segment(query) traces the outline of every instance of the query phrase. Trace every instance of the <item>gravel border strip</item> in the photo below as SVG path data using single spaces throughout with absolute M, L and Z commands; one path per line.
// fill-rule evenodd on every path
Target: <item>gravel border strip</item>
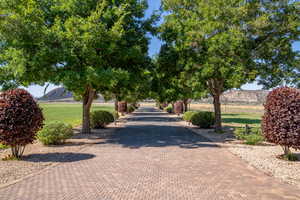
M 275 177 L 275 178 L 284 183 L 286 183 L 300 187 L 300 162 L 295 162 L 279 160 L 276 157 L 276 155 L 281 153 L 281 150 L 279 146 L 267 144 L 265 145 L 256 145 L 254 146 L 250 145 L 242 144 L 237 140 L 233 138 L 229 138 L 227 137 L 233 134 L 218 134 L 214 133 L 212 129 L 201 129 L 194 127 L 186 122 L 179 119 L 177 123 L 182 126 L 201 136 L 205 137 L 217 145 L 227 150 L 231 153 L 251 166 L 269 176 Z

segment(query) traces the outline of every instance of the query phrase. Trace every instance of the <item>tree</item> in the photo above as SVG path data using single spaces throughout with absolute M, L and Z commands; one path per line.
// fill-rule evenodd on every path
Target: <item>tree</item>
M 83 104 L 83 112 L 82 133 L 90 133 L 90 109 L 96 93 L 104 88 L 114 84 L 119 69 L 133 72 L 143 66 L 148 48 L 148 39 L 146 35 L 148 29 L 151 25 L 153 18 L 146 20 L 143 15 L 147 7 L 146 1 L 128 0 L 90 0 L 86 1 L 74 0 L 47 0 L 43 1 L 35 0 L 28 1 L 12 0 L 3 0 L 0 4 L 0 9 L 5 15 L 0 22 L 0 37 L 3 44 L 0 48 L 2 53 L 0 58 L 5 65 L 1 67 L 8 77 L 12 75 L 12 79 L 22 85 L 51 83 L 64 85 L 70 91 L 81 97 Z
M 22 89 L 16 89 L 14 90 L 10 90 L 0 93 L 0 142 L 5 145 L 9 145 L 12 150 L 12 155 L 16 158 L 20 158 L 23 154 L 26 145 L 31 143 L 35 140 L 36 134 L 43 126 L 44 117 L 43 116 L 42 111 L 37 104 L 32 96 L 26 91 Z
M 166 17 L 161 29 L 164 36 L 168 41 L 180 53 L 180 57 L 186 61 L 185 66 L 191 70 L 193 75 L 192 79 L 200 84 L 200 88 L 207 88 L 214 100 L 215 120 L 215 131 L 221 131 L 221 108 L 220 97 L 223 92 L 232 88 L 237 88 L 246 83 L 255 80 L 259 75 L 261 82 L 266 80 L 266 76 L 270 77 L 277 72 L 282 72 L 279 80 L 286 80 L 292 77 L 287 75 L 300 73 L 295 64 L 299 61 L 298 53 L 293 51 L 292 44 L 294 41 L 299 39 L 299 3 L 292 1 L 266 1 L 222 0 L 208 1 L 204 0 L 194 1 L 172 0 L 163 0 L 163 9 L 170 14 Z M 295 77 L 294 81 L 298 81 Z

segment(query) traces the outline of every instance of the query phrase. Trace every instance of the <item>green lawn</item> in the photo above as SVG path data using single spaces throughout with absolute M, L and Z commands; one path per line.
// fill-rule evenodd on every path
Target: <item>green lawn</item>
M 253 113 L 249 112 L 250 113 L 226 113 L 222 114 L 222 120 L 224 124 L 225 125 L 239 127 L 244 127 L 247 123 L 249 126 L 256 127 L 260 126 L 261 122 L 262 114 L 257 113 Z
M 252 112 L 248 110 L 244 109 L 246 110 L 240 110 L 240 112 L 235 112 L 228 110 L 230 111 L 224 112 L 222 114 L 222 119 L 223 125 L 228 126 L 239 127 L 243 127 L 247 124 L 252 127 L 256 127 L 260 126 L 263 113 L 257 112 Z M 195 111 L 209 111 L 211 110 L 203 109 L 192 109 Z
M 41 103 L 39 104 L 43 111 L 45 119 L 45 124 L 49 123 L 51 121 L 63 121 L 63 122 L 71 124 L 72 126 L 76 126 L 81 124 L 82 114 L 82 104 L 76 103 L 77 104 L 69 103 Z M 92 110 L 99 110 L 112 111 L 114 110 L 113 106 L 107 105 L 99 105 L 95 104 L 94 106 L 93 104 Z
M 240 127 L 244 127 L 247 124 L 252 127 L 256 127 L 260 126 L 262 117 L 264 112 L 264 107 L 261 105 L 222 105 L 222 119 L 223 125 L 228 126 Z M 200 111 L 213 111 L 213 104 L 191 104 L 191 110 Z

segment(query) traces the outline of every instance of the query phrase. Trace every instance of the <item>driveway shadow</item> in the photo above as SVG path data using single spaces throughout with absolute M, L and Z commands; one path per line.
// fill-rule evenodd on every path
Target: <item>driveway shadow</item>
M 159 116 L 155 115 L 157 116 L 147 116 L 143 115 L 139 117 L 136 117 L 128 118 L 127 121 L 136 121 L 151 122 L 174 122 L 178 121 L 178 118 L 163 117 Z
M 42 153 L 40 154 L 33 154 L 27 155 L 23 157 L 23 160 L 30 162 L 75 162 L 83 160 L 91 159 L 95 157 L 96 156 L 92 154 L 78 153 Z
M 183 127 L 172 126 L 164 125 L 130 125 L 125 129 L 119 130 L 114 134 L 108 137 L 105 142 L 107 144 L 116 144 L 121 145 L 126 148 L 131 148 L 154 147 L 158 147 L 177 146 L 181 148 L 193 149 L 194 148 L 212 147 L 216 148 L 220 146 L 213 143 L 208 139 L 193 132 Z

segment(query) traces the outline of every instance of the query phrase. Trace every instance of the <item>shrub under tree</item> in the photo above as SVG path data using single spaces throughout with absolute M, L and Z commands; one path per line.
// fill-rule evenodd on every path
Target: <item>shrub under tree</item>
M 93 111 L 91 114 L 91 122 L 92 128 L 96 129 L 100 129 L 104 128 L 110 123 L 114 122 L 115 119 L 114 118 L 113 114 L 107 111 L 97 110 L 99 111 Z
M 210 128 L 214 125 L 215 119 L 214 114 L 213 112 L 201 111 L 196 113 L 191 116 L 191 122 L 192 124 L 200 127 L 201 128 Z
M 283 87 L 282 88 L 278 88 L 269 93 L 265 105 L 265 113 L 263 117 L 262 123 L 262 127 L 263 133 L 267 141 L 280 145 L 281 145 L 284 151 L 284 156 L 287 158 L 290 153 L 290 147 L 299 150 L 300 148 L 300 90 L 295 88 Z
M 0 143 L 11 146 L 12 152 L 12 156 L 16 158 L 20 158 L 23 154 L 26 145 L 31 143 L 35 140 L 36 134 L 43 126 L 44 117 L 43 116 L 42 111 L 32 96 L 26 91 L 22 89 L 15 89 L 13 90 L 9 90 L 0 94 Z
M 65 143 L 65 141 L 73 136 L 73 130 L 71 125 L 66 123 L 57 121 L 53 121 L 44 126 L 44 128 L 38 132 L 37 137 L 37 139 L 45 145 L 57 145 Z

